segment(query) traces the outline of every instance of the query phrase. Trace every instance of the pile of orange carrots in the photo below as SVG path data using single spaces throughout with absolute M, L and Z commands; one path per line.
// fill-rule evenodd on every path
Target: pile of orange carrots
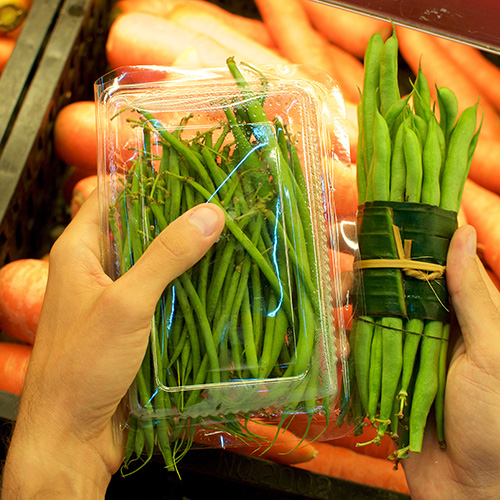
M 110 29 L 105 49 L 109 67 L 150 64 L 189 68 L 224 67 L 227 57 L 259 65 L 291 63 L 313 65 L 330 75 L 337 83 L 344 97 L 346 112 L 345 127 L 349 135 L 351 160 L 355 167 L 357 140 L 357 108 L 364 75 L 363 58 L 367 42 L 373 33 L 380 32 L 385 40 L 393 32 L 393 26 L 386 22 L 309 0 L 254 0 L 260 19 L 252 19 L 229 12 L 206 0 L 117 0 L 116 9 L 117 15 Z M 472 224 L 477 230 L 481 257 L 493 281 L 500 287 L 500 227 L 496 221 L 500 210 L 500 95 L 496 90 L 500 82 L 500 69 L 483 53 L 474 48 L 403 27 L 396 26 L 401 58 L 414 73 L 421 66 L 432 88 L 445 85 L 454 91 L 462 109 L 479 101 L 483 123 L 481 135 L 464 191 L 460 221 Z M 330 441 L 316 442 L 286 454 L 278 447 L 266 450 L 265 457 L 271 459 L 313 471 L 397 491 L 408 492 L 403 470 L 393 470 L 393 464 L 384 459 L 390 454 L 392 443 L 389 438 L 379 447 L 356 447 L 357 439 L 349 429 L 343 429 L 345 436 Z M 74 170 L 66 189 L 68 209 L 73 217 L 96 183 L 97 157 L 94 102 L 72 103 L 59 113 L 54 130 L 55 152 Z M 335 164 L 334 198 L 338 220 L 353 224 L 357 206 L 355 168 Z M 353 268 L 351 249 L 341 246 L 336 255 L 343 271 Z M 239 449 L 260 456 L 260 450 Z M 282 439 L 290 446 L 293 441 L 286 434 Z M 368 429 L 360 439 L 366 442 Z

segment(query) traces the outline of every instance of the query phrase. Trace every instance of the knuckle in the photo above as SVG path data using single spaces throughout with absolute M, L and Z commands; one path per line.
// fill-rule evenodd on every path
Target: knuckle
M 175 235 L 167 234 L 161 235 L 156 238 L 155 243 L 160 249 L 165 258 L 172 263 L 177 263 L 186 261 L 191 256 L 194 246 L 194 242 L 188 242 L 186 238 L 179 233 Z

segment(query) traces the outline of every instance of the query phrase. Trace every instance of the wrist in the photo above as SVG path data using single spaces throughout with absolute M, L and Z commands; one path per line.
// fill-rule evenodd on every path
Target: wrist
M 38 436 L 26 432 L 22 429 L 16 429 L 8 453 L 4 469 L 2 492 L 2 500 L 43 500 L 47 499 L 56 500 L 60 499 L 71 500 L 96 500 L 105 498 L 105 494 L 111 475 L 102 459 L 93 447 L 83 443 L 73 436 L 44 432 L 40 428 Z

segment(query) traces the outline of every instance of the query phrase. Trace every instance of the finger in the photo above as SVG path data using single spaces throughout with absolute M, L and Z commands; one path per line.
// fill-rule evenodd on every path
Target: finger
M 495 285 L 485 269 L 483 262 L 479 259 L 479 264 L 481 275 L 491 297 L 496 307 L 500 310 L 500 292 L 496 285 Z
M 94 190 L 79 210 L 75 217 L 68 225 L 57 241 L 52 253 L 62 253 L 66 256 L 74 255 L 78 259 L 84 251 L 88 259 L 88 250 L 99 262 L 101 256 L 98 201 L 97 190 Z
M 164 289 L 170 282 L 192 266 L 204 255 L 220 234 L 224 226 L 224 214 L 221 208 L 213 204 L 206 203 L 189 210 L 169 225 L 152 243 L 143 255 L 130 270 L 117 280 L 115 285 L 125 291 L 133 290 L 135 295 L 141 297 L 141 302 L 154 307 Z
M 451 241 L 447 261 L 447 284 L 454 310 L 464 338 L 465 346 L 468 352 L 473 349 L 477 349 L 487 353 L 497 341 L 498 336 L 497 332 L 500 327 L 500 312 L 483 278 L 483 274 L 476 253 L 476 232 L 472 226 L 463 226 L 457 230 Z

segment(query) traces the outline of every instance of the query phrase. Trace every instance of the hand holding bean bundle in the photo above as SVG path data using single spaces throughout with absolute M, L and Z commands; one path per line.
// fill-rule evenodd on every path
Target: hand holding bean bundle
M 483 499 L 495 499 L 500 497 L 500 331 L 500 294 L 487 275 L 476 254 L 476 235 L 472 226 L 464 226 L 456 231 L 450 245 L 447 263 L 447 279 L 448 289 L 459 327 L 451 331 L 450 359 L 447 376 L 444 404 L 444 422 L 446 434 L 446 446 L 444 450 L 439 446 L 435 427 L 430 425 L 425 437 L 421 453 L 414 453 L 402 462 L 410 489 L 412 500 L 436 500 L 446 498 L 457 500 Z
M 444 273 L 448 243 L 455 230 L 463 187 L 478 139 L 476 119 L 477 105 L 467 108 L 458 117 L 456 97 L 448 88 L 437 88 L 439 121 L 432 106 L 429 85 L 423 73 L 419 71 L 410 96 L 400 97 L 397 76 L 398 43 L 395 32 L 385 43 L 378 34 L 370 39 L 365 58 L 365 77 L 362 97 L 358 108 L 360 132 L 358 143 L 357 181 L 360 206 L 358 213 L 359 254 L 354 266 L 358 271 L 356 285 L 357 309 L 351 335 L 356 381 L 353 403 L 354 421 L 366 413 L 379 432 L 373 442 L 378 443 L 385 433 L 389 433 L 399 447 L 392 457 L 397 460 L 408 457 L 408 451 L 421 452 L 425 426 L 432 407 L 435 411 L 438 442 L 445 447 L 443 408 L 449 332 L 449 311 L 447 289 Z

